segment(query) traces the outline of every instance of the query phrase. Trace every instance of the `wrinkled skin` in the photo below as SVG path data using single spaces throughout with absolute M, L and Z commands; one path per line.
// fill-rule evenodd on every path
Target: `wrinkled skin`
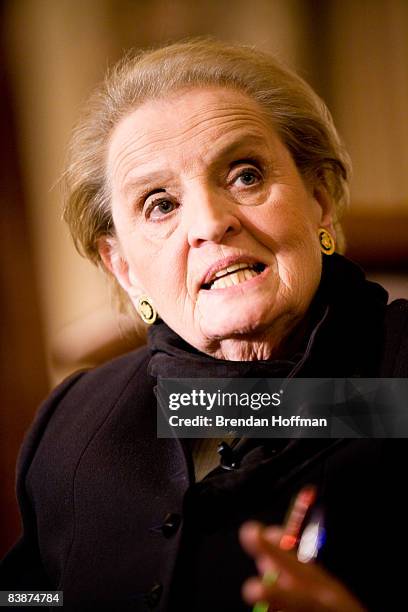
M 325 190 L 317 185 L 306 185 L 287 150 L 257 104 L 247 96 L 234 90 L 219 88 L 186 90 L 162 99 L 148 101 L 121 120 L 111 135 L 107 157 L 107 182 L 112 195 L 112 211 L 116 235 L 112 240 L 102 239 L 99 246 L 102 258 L 135 303 L 140 294 L 147 294 L 166 323 L 194 347 L 217 358 L 236 360 L 265 359 L 286 353 L 294 339 L 320 281 L 322 260 L 316 231 L 322 225 L 334 233 L 332 222 L 333 206 Z M 263 273 L 231 287 L 207 290 L 201 286 L 211 266 L 251 260 L 266 265 Z

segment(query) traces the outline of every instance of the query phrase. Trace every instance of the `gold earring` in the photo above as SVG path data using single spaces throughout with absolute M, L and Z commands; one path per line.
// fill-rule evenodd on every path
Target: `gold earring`
M 318 233 L 319 240 L 321 252 L 327 255 L 332 255 L 335 250 L 335 241 L 332 235 L 327 229 L 323 228 L 319 228 Z
M 156 321 L 157 317 L 157 312 L 147 296 L 142 295 L 138 299 L 136 308 L 141 318 L 146 324 L 151 325 Z

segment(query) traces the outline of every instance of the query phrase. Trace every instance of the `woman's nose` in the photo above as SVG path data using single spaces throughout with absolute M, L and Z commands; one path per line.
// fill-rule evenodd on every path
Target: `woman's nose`
M 188 230 L 188 241 L 191 247 L 199 247 L 208 242 L 221 243 L 225 237 L 231 237 L 241 231 L 241 223 L 236 215 L 232 204 L 228 199 L 219 194 L 213 194 L 207 193 L 195 194 L 195 205 L 189 210 L 191 211 Z

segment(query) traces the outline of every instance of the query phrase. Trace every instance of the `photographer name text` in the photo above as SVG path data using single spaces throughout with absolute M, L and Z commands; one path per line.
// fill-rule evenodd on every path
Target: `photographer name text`
M 261 427 L 259 428 L 274 427 L 307 428 L 319 427 L 318 428 L 328 427 L 328 419 L 324 418 L 303 418 L 298 415 L 293 415 L 289 417 L 276 416 L 272 415 L 267 417 L 256 417 L 252 415 L 244 418 L 232 418 L 221 415 L 217 415 L 213 417 L 199 415 L 192 417 L 181 417 L 177 415 L 171 415 L 168 420 L 170 427 L 177 427 L 210 428 L 214 427 L 221 428 Z

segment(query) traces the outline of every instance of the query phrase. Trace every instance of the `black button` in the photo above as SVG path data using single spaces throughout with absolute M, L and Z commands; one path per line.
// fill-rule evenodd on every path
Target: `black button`
M 232 450 L 230 446 L 225 442 L 224 441 L 219 444 L 217 451 L 220 456 L 224 459 L 230 458 L 232 454 Z
M 163 587 L 160 583 L 155 583 L 151 589 L 145 596 L 145 600 L 148 607 L 148 608 L 152 609 L 156 607 L 159 603 L 163 592 Z
M 166 515 L 166 516 L 162 525 L 160 529 L 165 537 L 169 538 L 175 534 L 178 530 L 180 526 L 181 522 L 181 515 L 174 513 L 170 513 Z
M 221 467 L 227 470 L 233 470 L 239 467 L 238 461 L 235 459 L 233 450 L 226 442 L 222 442 L 218 447 L 217 451 L 221 459 L 220 463 Z

